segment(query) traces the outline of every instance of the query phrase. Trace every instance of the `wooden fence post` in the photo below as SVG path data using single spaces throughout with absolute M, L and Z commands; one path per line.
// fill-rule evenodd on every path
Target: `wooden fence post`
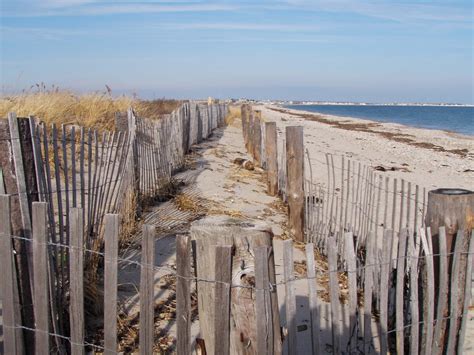
M 276 122 L 265 122 L 265 145 L 266 159 L 267 175 L 268 193 L 272 196 L 277 195 L 278 191 L 278 162 L 277 137 Z
M 271 318 L 272 313 L 271 306 L 270 281 L 268 272 L 269 270 L 268 258 L 270 254 L 270 249 L 265 246 L 255 248 L 255 270 L 256 300 L 257 341 L 257 354 L 268 355 L 273 354 L 273 346 L 275 334 L 274 333 L 273 325 L 266 320 Z
M 469 240 L 471 231 L 474 227 L 474 192 L 462 189 L 443 189 L 433 190 L 428 192 L 428 203 L 425 224 L 431 228 L 433 251 L 434 254 L 449 254 L 453 252 L 456 241 L 457 235 L 463 239 L 460 247 L 462 252 L 467 252 L 469 247 Z M 459 266 L 459 275 L 451 275 L 453 257 L 448 255 L 446 271 L 448 280 L 454 277 L 459 277 L 458 281 L 460 285 L 465 285 L 466 274 L 467 264 L 467 258 L 461 258 Z M 435 273 L 435 299 L 439 299 L 437 295 L 446 290 L 440 289 L 440 279 L 444 277 L 440 272 L 441 262 L 442 256 L 434 256 L 433 260 Z M 439 345 L 441 352 L 445 351 L 448 344 L 448 334 L 445 326 L 446 322 L 443 322 L 442 329 L 436 329 L 434 343 Z M 448 301 L 449 297 L 442 297 L 443 305 L 439 305 L 438 309 L 445 311 L 437 312 L 437 317 L 445 317 L 449 314 Z M 441 243 L 438 238 L 441 238 L 440 227 L 445 226 L 445 239 L 446 250 L 441 250 Z M 464 289 L 459 295 L 457 309 L 463 309 L 464 299 Z M 457 324 L 455 333 L 457 334 L 461 325 L 461 319 L 456 319 Z M 455 344 L 452 348 L 456 348 Z M 459 231 L 463 232 L 458 234 Z
M 289 222 L 290 234 L 296 241 L 303 242 L 304 240 L 304 182 L 304 153 L 303 130 L 303 126 L 288 126 L 286 129 L 286 146 L 287 178 L 287 189 L 289 212 Z
M 38 190 L 34 163 L 34 159 L 29 120 L 26 118 L 17 118 L 15 113 L 8 113 L 8 121 L 10 136 L 10 143 L 14 166 L 14 175 L 18 196 L 15 198 L 18 202 L 20 215 L 16 215 L 17 211 L 14 207 L 12 211 L 14 227 L 18 224 L 17 220 L 21 221 L 19 230 L 14 229 L 14 233 L 31 240 L 31 203 L 38 200 Z M 33 293 L 33 247 L 31 242 L 20 240 L 13 241 L 17 254 L 17 273 L 19 280 L 19 290 L 21 302 L 22 324 L 27 327 L 34 328 Z M 29 353 L 33 352 L 34 336 L 32 332 L 24 331 L 24 343 L 25 351 Z
M 214 259 L 215 263 L 214 267 L 215 281 L 214 298 L 208 301 L 214 304 L 214 328 L 215 332 L 214 337 L 214 350 L 216 354 L 226 355 L 230 354 L 230 294 L 232 279 L 231 280 L 232 258 L 232 245 L 218 245 L 214 247 L 215 251 L 215 255 Z
M 247 150 L 248 152 L 251 156 L 253 159 L 254 145 L 253 137 L 254 123 L 254 114 L 251 106 L 249 106 L 248 108 L 248 112 L 247 133 L 248 138 L 247 143 Z
M 332 330 L 333 352 L 336 355 L 341 354 L 341 339 L 342 335 L 340 314 L 341 310 L 340 303 L 340 291 L 338 277 L 338 271 L 337 252 L 336 237 L 331 235 L 328 239 L 328 262 L 329 284 L 329 291 L 331 303 L 331 324 Z
M 262 166 L 262 130 L 261 126 L 262 122 L 261 115 L 261 111 L 257 110 L 254 113 L 254 131 L 253 129 L 254 152 L 253 150 L 254 161 L 257 165 Z
M 357 310 L 358 306 L 357 295 L 357 273 L 356 264 L 357 260 L 354 247 L 353 232 L 346 232 L 344 235 L 344 248 L 345 260 L 347 267 L 348 280 L 349 298 L 349 338 L 348 347 L 352 350 L 347 352 L 349 353 L 356 348 L 358 338 L 357 327 Z
M 296 323 L 296 301 L 294 287 L 293 283 L 294 279 L 294 271 L 293 248 L 293 242 L 291 239 L 283 241 L 283 261 L 284 273 L 285 295 L 286 322 L 286 326 L 288 334 L 288 354 L 294 354 L 297 352 Z
M 140 289 L 140 315 L 139 346 L 140 354 L 153 354 L 154 336 L 154 253 L 155 245 L 154 241 L 155 235 L 155 227 L 151 225 L 144 225 L 143 228 L 141 266 Z
M 191 241 L 189 236 L 183 235 L 178 235 L 176 242 L 176 259 L 177 269 L 176 292 L 176 308 L 177 330 L 177 355 L 186 355 L 191 353 L 191 278 Z
M 35 271 L 34 280 L 34 309 L 37 332 L 35 334 L 35 354 L 49 354 L 49 301 L 48 290 L 49 286 L 48 277 L 48 271 L 47 222 L 47 202 L 33 202 L 32 219 L 33 255 L 33 266 Z
M 232 245 L 234 252 L 232 266 L 232 276 L 233 284 L 231 289 L 230 340 L 230 353 L 258 353 L 256 323 L 248 320 L 255 320 L 256 310 L 255 292 L 252 286 L 255 273 L 254 251 L 261 246 L 271 247 L 273 234 L 265 225 L 246 221 L 233 219 L 225 216 L 213 216 L 194 222 L 191 227 L 191 236 L 196 242 L 196 258 L 198 285 L 198 299 L 199 319 L 207 354 L 214 354 L 214 325 L 215 305 L 208 303 L 214 293 L 214 284 L 200 280 L 215 280 L 215 254 L 212 246 L 219 245 Z M 280 334 L 278 303 L 276 297 L 276 288 L 271 291 L 271 316 L 268 321 L 272 324 L 274 334 Z M 275 283 L 275 274 L 273 253 L 269 255 L 269 278 L 271 283 Z M 281 340 L 279 336 L 274 336 L 273 351 L 277 354 L 281 353 Z
M 320 326 L 320 309 L 318 304 L 317 287 L 315 264 L 314 249 L 314 243 L 309 243 L 305 245 L 305 250 L 307 267 L 308 289 L 309 293 L 310 319 L 311 323 L 312 353 L 315 354 L 321 354 Z
M 106 214 L 104 220 L 105 227 L 104 236 L 105 244 L 104 269 L 104 340 L 105 354 L 115 354 L 117 349 L 117 287 L 118 265 L 118 246 L 119 224 L 119 214 Z
M 69 261 L 70 279 L 70 318 L 71 340 L 71 353 L 74 355 L 84 354 L 84 348 L 83 344 L 84 340 L 84 280 L 83 275 L 84 269 L 83 265 L 84 257 L 84 230 L 82 208 L 71 208 L 69 217 L 70 239 Z
M 247 147 L 247 133 L 248 117 L 247 104 L 242 104 L 241 107 L 241 116 L 242 132 L 245 146 Z
M 0 260 L 2 260 L 2 271 L 0 274 L 0 285 L 2 290 L 3 342 L 3 350 L 5 354 L 13 354 L 22 353 L 21 348 L 22 338 L 17 336 L 22 334 L 15 329 L 20 320 L 16 310 L 14 288 L 16 281 L 14 271 L 11 224 L 11 207 L 9 195 L 0 195 Z

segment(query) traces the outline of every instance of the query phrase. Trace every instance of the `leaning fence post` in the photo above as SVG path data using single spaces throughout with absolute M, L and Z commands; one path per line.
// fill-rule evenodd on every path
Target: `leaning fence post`
M 84 354 L 84 294 L 83 290 L 84 284 L 83 274 L 84 270 L 83 264 L 84 230 L 82 208 L 71 208 L 69 221 L 70 235 L 69 265 L 70 273 L 70 317 L 71 339 L 71 353 L 74 355 Z
M 265 143 L 266 161 L 267 175 L 268 193 L 274 197 L 278 192 L 278 170 L 277 141 L 277 137 L 276 122 L 265 122 Z
M 462 252 L 467 252 L 469 247 L 469 240 L 471 231 L 474 227 L 474 192 L 463 189 L 449 189 L 443 188 L 429 191 L 428 196 L 428 204 L 425 222 L 426 226 L 431 227 L 433 249 L 433 253 L 441 255 L 433 257 L 435 274 L 435 286 L 436 294 L 445 291 L 440 289 L 439 280 L 444 275 L 440 275 L 440 260 L 443 254 L 448 254 L 452 253 L 456 242 L 456 235 L 464 239 L 460 247 Z M 453 258 L 449 254 L 447 260 L 448 264 L 447 270 L 448 278 L 457 277 L 460 285 L 465 285 L 465 279 L 470 276 L 466 275 L 467 265 L 467 258 L 462 258 L 460 262 L 458 275 L 452 275 L 450 271 Z M 440 352 L 446 349 L 448 341 L 447 329 L 443 326 L 440 332 L 437 332 L 437 338 L 433 339 L 434 342 L 439 344 Z M 441 250 L 439 238 L 441 237 L 440 230 L 445 225 L 445 230 L 446 250 Z M 460 292 L 457 309 L 462 309 L 464 302 L 464 292 Z M 449 314 L 448 305 L 448 297 L 441 306 L 445 310 L 440 314 Z M 457 324 L 455 333 L 458 334 L 461 323 L 461 319 L 456 319 Z M 463 232 L 458 235 L 458 231 Z M 437 295 L 434 299 L 438 299 Z
M 21 221 L 20 226 L 20 236 L 31 239 L 31 202 L 38 199 L 38 190 L 35 171 L 34 160 L 29 119 L 17 118 L 16 114 L 12 112 L 8 114 L 8 121 L 10 136 L 10 143 L 14 166 L 14 177 L 18 194 L 17 199 L 19 206 L 20 216 L 15 216 L 15 208 L 12 211 L 15 221 L 17 218 Z M 20 282 L 19 292 L 22 303 L 21 311 L 22 315 L 23 325 L 27 327 L 34 327 L 33 292 L 33 260 L 32 251 L 33 247 L 31 242 L 20 240 L 16 240 L 14 244 L 17 251 L 17 272 Z M 24 334 L 24 346 L 26 352 L 33 352 L 34 334 L 27 331 Z
M 47 202 L 33 202 L 32 217 L 33 257 L 33 266 L 35 271 L 34 280 L 34 309 L 36 328 L 38 330 L 35 334 L 35 354 L 49 354 L 49 303 L 48 290 L 49 286 L 48 279 L 48 274 L 47 219 Z
M 304 182 L 304 154 L 303 131 L 303 126 L 288 126 L 286 129 L 286 145 L 287 177 L 288 204 L 289 214 L 289 222 L 290 234 L 296 241 L 303 242 L 304 240 Z
M 115 354 L 117 349 L 117 300 L 118 250 L 119 220 L 119 214 L 106 214 L 104 220 L 105 227 L 104 236 L 105 244 L 104 269 L 104 340 L 105 354 Z
M 189 236 L 185 235 L 178 235 L 176 242 L 176 262 L 177 268 L 176 291 L 177 346 L 177 355 L 186 355 L 191 353 L 191 278 L 191 241 Z

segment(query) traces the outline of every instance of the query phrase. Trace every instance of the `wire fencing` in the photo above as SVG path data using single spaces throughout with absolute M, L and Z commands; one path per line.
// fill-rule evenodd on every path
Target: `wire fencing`
M 12 259 L 13 254 L 4 252 L 12 240 L 21 240 L 34 245 L 33 259 L 37 260 L 42 247 L 49 255 L 54 255 L 54 248 L 68 249 L 69 254 L 85 255 L 89 253 L 100 257 L 109 267 L 102 280 L 105 293 L 101 302 L 104 308 L 110 307 L 111 295 L 119 293 L 117 284 L 110 283 L 110 277 L 125 264 L 138 266 L 141 277 L 138 291 L 140 302 L 151 303 L 153 319 L 155 310 L 154 290 L 151 298 L 145 298 L 142 293 L 150 291 L 146 285 L 156 283 L 156 275 L 169 275 L 175 278 L 175 285 L 181 282 L 189 285 L 189 290 L 202 283 L 213 286 L 211 296 L 219 284 L 228 289 L 230 299 L 232 290 L 247 290 L 248 294 L 238 293 L 237 297 L 242 297 L 248 305 L 257 302 L 259 291 L 269 295 L 275 294 L 287 304 L 296 303 L 296 294 L 289 291 L 298 285 L 308 288 L 302 294 L 309 299 L 309 309 L 290 308 L 286 314 L 286 319 L 280 322 L 291 353 L 297 353 L 301 330 L 295 319 L 303 313 L 308 314 L 311 320 L 305 331 L 312 341 L 312 353 L 321 353 L 329 346 L 334 353 L 383 353 L 392 352 L 403 353 L 403 349 L 410 353 L 431 347 L 435 351 L 439 351 L 439 332 L 450 336 L 446 349 L 462 349 L 462 342 L 465 332 L 465 321 L 469 305 L 467 297 L 461 307 L 451 298 L 448 306 L 449 316 L 445 314 L 441 303 L 449 300 L 435 290 L 434 284 L 440 284 L 432 270 L 434 261 L 443 258 L 452 260 L 450 270 L 440 270 L 454 275 L 449 285 L 452 295 L 458 289 L 470 290 L 471 279 L 464 275 L 469 274 L 474 252 L 474 233 L 467 240 L 470 248 L 465 252 L 463 242 L 458 242 L 453 252 L 436 254 L 428 242 L 430 231 L 421 229 L 417 235 L 404 229 L 400 237 L 402 242 L 395 246 L 396 252 L 392 255 L 393 230 L 385 230 L 386 239 L 380 261 L 370 253 L 363 261 L 357 256 L 352 232 L 346 233 L 345 253 L 341 261 L 336 258 L 337 245 L 334 237 L 329 238 L 330 249 L 335 256 L 327 259 L 315 252 L 314 245 L 310 243 L 305 245 L 305 261 L 302 269 L 299 262 L 293 262 L 293 243 L 289 240 L 282 242 L 284 267 L 291 271 L 280 280 L 261 279 L 262 275 L 258 272 L 259 248 L 265 248 L 265 263 L 267 270 L 277 269 L 276 265 L 269 256 L 274 252 L 271 248 L 255 246 L 251 253 L 255 258 L 247 262 L 245 280 L 254 278 L 254 282 L 249 284 L 242 278 L 234 277 L 240 268 L 239 256 L 229 255 L 229 264 L 234 265 L 231 278 L 226 279 L 200 277 L 197 273 L 195 261 L 200 248 L 191 249 L 189 236 L 177 236 L 177 265 L 187 260 L 188 270 L 176 269 L 175 264 L 157 263 L 156 258 L 146 259 L 147 241 L 154 240 L 153 228 L 143 226 L 141 261 L 124 258 L 118 254 L 112 255 L 110 246 L 102 252 L 74 246 L 73 242 L 67 245 L 49 242 L 46 238 L 41 242 L 40 220 L 35 220 L 33 227 L 33 239 L 7 234 L 5 230 L 0 230 L 0 238 L 3 253 L 2 260 Z M 120 350 L 119 338 L 115 337 L 115 344 L 105 344 L 103 339 L 86 334 L 82 339 L 74 339 L 51 329 L 48 320 L 46 328 L 30 328 L 4 317 L 5 346 L 11 339 L 7 330 L 21 329 L 35 333 L 46 334 L 52 339 L 61 340 L 84 349 L 115 352 Z M 118 215 L 109 215 L 105 219 L 115 218 L 115 225 L 106 222 L 106 234 L 116 233 L 115 237 L 106 240 L 115 242 L 118 251 Z M 166 322 L 176 324 L 181 315 L 191 312 L 191 301 L 187 308 L 178 307 Z M 193 321 L 193 317 L 187 317 L 188 324 L 178 325 L 177 338 L 183 336 L 191 341 L 185 334 Z M 191 293 L 177 288 L 175 296 L 176 300 L 191 298 Z M 34 203 L 33 215 L 41 211 L 46 218 L 46 203 Z M 117 334 L 118 322 L 109 323 L 103 332 Z M 35 277 L 41 277 L 41 271 L 48 268 L 47 257 L 36 270 Z M 2 217 L 9 213 L 4 211 L 9 196 L 0 198 Z M 84 320 L 81 324 L 71 319 L 71 329 L 85 326 L 84 317 L 73 316 Z M 184 240 L 188 245 L 181 254 L 178 245 Z M 45 287 L 34 290 L 49 296 L 49 289 Z M 291 327 L 295 328 L 295 339 L 289 340 L 292 334 Z M 4 308 L 8 306 L 9 298 L 4 296 Z M 117 303 L 112 303 L 116 314 L 119 308 Z M 229 316 L 234 316 L 234 309 L 228 308 Z M 223 300 L 211 298 L 209 302 L 223 302 Z M 208 247 L 215 250 L 219 247 L 219 243 Z M 462 300 L 462 295 L 458 292 L 455 300 Z M 204 317 L 203 310 L 198 310 L 200 319 Z M 139 317 L 151 317 L 145 311 Z M 81 273 L 79 269 L 72 267 L 72 272 Z M 141 339 L 136 346 L 143 350 Z M 323 326 L 325 317 L 330 326 Z M 359 277 L 361 269 L 365 271 L 363 277 Z M 383 271 L 379 275 L 374 272 L 379 269 Z M 263 342 L 257 333 L 257 342 Z M 78 210 L 79 224 L 82 215 Z M 72 240 L 76 237 L 71 230 Z M 293 303 L 287 297 L 294 297 Z M 54 346 L 53 340 L 48 349 Z M 192 234 L 193 239 L 200 238 Z
M 126 246 L 138 227 L 137 221 L 145 205 L 166 194 L 174 173 L 183 167 L 184 157 L 192 145 L 210 136 L 215 128 L 224 124 L 227 108 L 225 104 L 206 105 L 193 102 L 188 102 L 160 120 L 149 120 L 137 117 L 132 108 L 125 114 L 117 113 L 116 126 L 122 131 L 102 132 L 74 125 L 48 126 L 33 117 L 19 118 L 13 113 L 5 120 L 0 121 L 0 136 L 7 144 L 7 149 L 0 153 L 1 193 L 8 193 L 12 198 L 13 217 L 11 221 L 13 230 L 27 239 L 32 238 L 31 201 L 47 202 L 47 231 L 49 241 L 58 246 L 51 249 L 49 264 L 50 270 L 47 282 L 50 286 L 52 321 L 56 333 L 66 335 L 69 330 L 69 311 L 70 295 L 67 290 L 71 280 L 69 247 L 71 230 L 70 221 L 71 209 L 81 208 L 85 248 L 97 252 L 84 254 L 85 278 L 88 285 L 85 293 L 86 301 L 94 302 L 94 295 L 98 294 L 99 271 L 104 265 L 98 254 L 104 249 L 104 216 L 109 213 L 121 214 L 120 243 Z M 20 286 L 19 292 L 23 305 L 21 315 L 25 327 L 34 328 L 32 306 L 34 293 L 33 278 L 32 245 L 25 240 L 13 239 Z

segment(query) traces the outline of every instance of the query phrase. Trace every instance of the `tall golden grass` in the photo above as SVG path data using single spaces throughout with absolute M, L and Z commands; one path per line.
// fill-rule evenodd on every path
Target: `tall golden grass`
M 139 116 L 157 120 L 163 114 L 171 113 L 182 102 L 175 100 L 164 100 L 143 101 L 127 96 L 113 97 L 109 88 L 104 92 L 98 92 L 79 95 L 66 90 L 59 90 L 54 88 L 50 91 L 42 87 L 37 91 L 5 96 L 0 97 L 0 118 L 6 118 L 9 112 L 15 112 L 19 117 L 34 116 L 48 124 L 75 124 L 101 130 L 106 129 L 110 130 L 114 128 L 114 118 L 116 112 L 125 112 L 130 106 L 136 110 Z

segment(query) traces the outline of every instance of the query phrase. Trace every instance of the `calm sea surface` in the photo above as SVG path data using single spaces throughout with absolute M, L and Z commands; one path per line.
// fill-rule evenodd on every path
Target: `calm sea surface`
M 436 106 L 388 106 L 366 105 L 288 105 L 287 108 L 339 116 L 343 116 L 368 119 L 381 122 L 389 122 L 418 127 L 432 129 L 447 130 L 469 135 L 474 135 L 474 107 L 458 107 Z

